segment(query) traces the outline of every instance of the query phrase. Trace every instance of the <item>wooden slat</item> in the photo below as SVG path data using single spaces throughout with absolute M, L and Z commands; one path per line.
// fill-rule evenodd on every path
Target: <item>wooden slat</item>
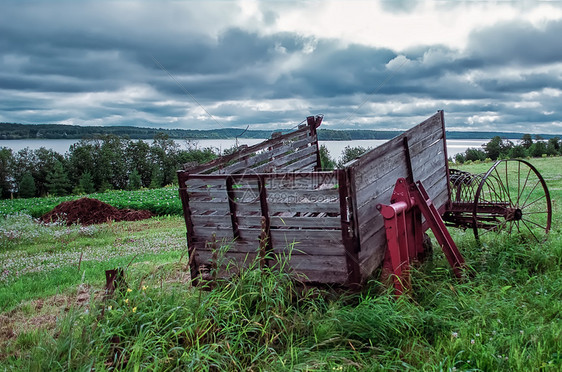
M 351 162 L 345 165 L 355 168 L 357 172 L 361 172 L 361 168 L 368 166 L 369 163 L 382 161 L 385 159 L 385 155 L 393 152 L 397 148 L 403 147 L 403 138 L 407 136 L 409 144 L 414 144 L 426 138 L 438 138 L 438 129 L 442 128 L 441 117 L 439 112 L 428 119 L 400 135 L 380 146 L 379 146 Z
M 286 251 L 288 247 L 292 247 L 292 254 L 323 255 L 340 255 L 344 254 L 344 250 L 341 235 L 341 231 L 337 230 L 328 231 L 324 230 L 315 231 L 311 230 L 278 230 L 272 229 L 271 233 L 274 250 L 276 252 Z
M 339 197 L 337 189 L 312 190 L 306 189 L 307 190 L 291 189 L 282 189 L 276 188 L 276 189 L 267 189 L 268 194 L 267 197 L 268 203 L 277 203 L 281 202 L 288 203 L 296 203 L 337 202 Z
M 287 172 L 304 169 L 308 169 L 311 171 L 313 171 L 316 164 L 316 158 L 315 154 L 310 155 L 290 164 L 288 164 L 282 167 L 278 168 L 277 172 Z
M 280 144 L 293 140 L 299 140 L 303 138 L 307 138 L 314 139 L 309 135 L 310 131 L 310 126 L 304 126 L 293 132 L 273 138 L 252 146 L 246 148 L 233 154 L 216 159 L 205 164 L 187 169 L 191 173 L 205 173 L 218 167 L 222 167 L 232 161 L 237 161 L 238 159 L 242 159 L 263 150 L 276 147 Z
M 205 179 L 197 178 L 197 175 L 189 175 L 189 179 L 185 182 L 188 189 L 189 190 L 203 188 L 225 188 L 225 179 Z
M 228 278 L 238 274 L 241 268 L 246 268 L 252 265 L 259 268 L 259 264 L 256 264 L 256 252 L 234 252 L 230 251 L 220 260 L 222 264 L 217 276 L 219 278 Z M 196 252 L 195 260 L 201 265 L 211 266 L 212 253 L 209 251 Z
M 282 212 L 287 212 L 294 213 L 298 212 L 305 213 L 305 212 L 312 213 L 318 213 L 322 212 L 327 213 L 339 213 L 339 203 L 335 202 L 329 203 L 300 203 L 296 204 L 292 203 L 275 203 L 273 202 L 268 204 L 270 213 L 272 214 Z
M 269 262 L 273 269 L 282 267 L 288 272 L 295 276 L 296 279 L 309 282 L 341 284 L 345 284 L 347 280 L 347 272 L 345 258 L 344 256 L 334 256 L 290 254 L 287 251 L 286 254 L 278 253 Z M 240 268 L 251 266 L 257 269 L 260 265 L 257 261 L 256 252 L 236 252 L 229 249 L 222 260 L 224 266 L 229 265 L 230 271 L 221 270 L 218 277 L 228 277 L 237 274 Z M 212 251 L 207 250 L 200 250 L 196 250 L 195 259 L 200 264 L 211 266 Z M 287 262 L 279 264 L 277 262 L 278 259 Z
M 327 228 L 328 229 L 341 229 L 341 221 L 340 217 L 293 217 L 271 216 L 270 219 L 272 228 L 279 227 L 283 228 L 288 227 L 293 227 L 310 228 L 315 227 L 319 229 Z
M 227 201 L 218 202 L 212 201 L 208 201 L 194 200 L 189 203 L 192 213 L 197 214 L 203 214 L 203 212 L 209 211 L 216 212 L 215 214 L 221 215 L 221 214 L 230 212 L 229 206 Z
M 212 174 L 225 174 L 236 173 L 243 169 L 252 169 L 258 164 L 264 161 L 269 161 L 265 164 L 270 164 L 272 159 L 278 157 L 283 158 L 284 155 L 292 151 L 299 152 L 298 148 L 310 143 L 310 138 L 305 138 L 296 141 L 287 143 L 277 148 L 270 150 L 266 150 L 254 156 L 247 156 L 243 159 L 238 160 L 236 163 L 230 165 L 212 172 Z
M 348 274 L 347 273 L 346 262 L 344 256 L 318 256 L 296 255 L 291 255 L 288 264 L 289 269 L 300 278 L 298 279 L 310 282 L 327 283 L 333 283 L 342 284 L 346 283 Z
M 356 196 L 357 200 L 357 205 L 359 209 L 362 209 L 365 204 L 371 204 L 373 200 L 377 200 L 382 196 L 387 198 L 387 200 L 383 199 L 383 203 L 388 203 L 392 194 L 396 182 L 398 178 L 404 177 L 404 172 L 408 172 L 405 168 L 405 164 L 397 164 L 395 168 L 381 178 L 377 179 L 372 183 L 363 189 L 358 191 Z
M 386 238 L 385 233 L 381 234 L 380 233 L 373 235 L 370 239 L 361 242 L 362 248 L 359 254 L 360 264 L 362 276 L 363 277 L 370 275 L 383 261 L 386 248 Z

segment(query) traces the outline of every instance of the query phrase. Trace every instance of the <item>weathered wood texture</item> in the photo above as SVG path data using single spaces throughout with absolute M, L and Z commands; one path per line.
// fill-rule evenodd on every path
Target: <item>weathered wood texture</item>
M 196 264 L 206 264 L 212 257 L 210 243 L 213 234 L 221 247 L 228 247 L 221 256 L 223 264 L 230 267 L 221 271 L 225 275 L 238 268 L 233 262 L 246 265 L 257 257 L 263 230 L 262 219 L 266 218 L 268 242 L 265 247 L 272 257 L 287 256 L 290 269 L 311 281 L 345 283 L 348 279 L 348 272 L 345 262 L 345 249 L 342 238 L 342 219 L 340 211 L 339 187 L 337 172 L 272 173 L 249 173 L 233 175 L 214 175 L 179 173 L 180 190 L 188 201 L 186 217 L 186 223 L 192 226 L 191 248 Z M 276 265 L 275 259 L 270 259 L 267 263 L 271 266 Z
M 376 207 L 380 203 L 389 204 L 396 180 L 401 177 L 421 181 L 427 190 L 436 208 L 442 211 L 446 208 L 450 200 L 447 177 L 447 162 L 443 116 L 441 111 L 420 124 L 358 158 L 345 165 L 350 172 L 355 205 L 354 205 L 357 233 L 360 244 L 360 250 L 359 254 L 362 276 L 369 275 L 381 262 L 384 256 L 386 241 L 383 219 Z M 409 152 L 412 175 L 410 173 L 407 156 Z
M 307 117 L 307 124 L 300 125 L 296 131 L 283 135 L 277 135 L 270 139 L 250 147 L 244 146 L 238 151 L 230 155 L 221 157 L 205 164 L 193 167 L 184 167 L 184 171 L 194 174 L 237 174 L 246 172 L 261 173 L 300 171 L 311 171 L 321 169 L 320 160 L 318 153 L 318 142 L 316 129 L 322 122 L 322 116 Z
M 445 135 L 442 111 L 424 122 L 345 165 L 343 169 L 330 172 L 313 171 L 319 168 L 319 159 L 316 127 L 322 119 L 309 117 L 307 125 L 293 132 L 251 147 L 225 158 L 221 158 L 201 166 L 177 172 L 186 222 L 189 253 L 193 259 L 192 274 L 196 276 L 203 266 L 209 266 L 213 260 L 221 261 L 220 275 L 228 275 L 255 260 L 273 267 L 278 265 L 277 258 L 288 256 L 288 268 L 309 281 L 316 282 L 349 284 L 363 282 L 382 261 L 386 245 L 383 219 L 376 207 L 380 202 L 388 205 L 397 179 L 403 177 L 422 181 L 436 207 L 442 211 L 447 207 L 450 199 L 448 186 Z M 219 255 L 212 250 L 216 245 L 229 248 Z

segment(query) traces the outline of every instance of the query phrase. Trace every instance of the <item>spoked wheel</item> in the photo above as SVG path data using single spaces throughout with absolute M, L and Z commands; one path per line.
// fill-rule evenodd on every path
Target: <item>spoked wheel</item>
M 492 231 L 498 234 L 510 234 L 515 233 L 527 236 L 531 239 L 540 242 L 545 240 L 551 226 L 552 210 L 549 192 L 544 179 L 533 165 L 523 160 L 512 159 L 497 161 L 483 177 L 475 194 L 475 200 L 473 214 L 473 226 L 474 234 L 477 240 Z

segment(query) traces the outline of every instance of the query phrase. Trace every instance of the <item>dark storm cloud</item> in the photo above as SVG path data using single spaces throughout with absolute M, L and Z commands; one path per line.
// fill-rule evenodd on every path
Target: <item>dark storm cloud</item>
M 467 50 L 476 58 L 482 59 L 491 64 L 510 65 L 536 65 L 560 62 L 562 58 L 562 21 L 548 23 L 542 30 L 527 23 L 516 22 L 504 23 L 487 28 L 472 35 Z
M 448 124 L 477 130 L 479 126 L 507 130 L 527 121 L 536 124 L 537 131 L 548 132 L 548 124 L 560 120 L 556 94 L 543 92 L 547 88 L 561 90 L 562 77 L 559 63 L 562 59 L 562 22 L 551 22 L 540 28 L 521 22 L 503 23 L 473 32 L 465 49 L 458 50 L 442 45 L 426 45 L 400 51 L 303 36 L 288 32 L 264 34 L 237 27 L 205 29 L 212 21 L 209 10 L 183 8 L 177 22 L 165 22 L 175 12 L 152 5 L 141 9 L 120 7 L 106 2 L 102 11 L 90 4 L 56 3 L 27 8 L 8 3 L 0 14 L 0 120 L 16 122 L 67 122 L 112 125 L 125 124 L 196 128 L 204 126 L 254 126 L 294 125 L 310 114 L 325 113 L 327 127 L 380 128 L 378 122 L 392 122 L 394 127 L 406 128 L 441 108 L 451 115 Z M 397 5 L 383 2 L 386 11 L 402 13 L 412 6 L 407 1 Z M 271 24 L 279 17 L 271 11 L 264 15 Z M 212 114 L 213 118 L 205 114 L 199 104 Z

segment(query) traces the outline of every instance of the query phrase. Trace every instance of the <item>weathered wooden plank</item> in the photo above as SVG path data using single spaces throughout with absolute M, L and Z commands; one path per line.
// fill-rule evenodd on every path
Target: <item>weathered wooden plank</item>
M 194 224 L 198 224 L 202 226 L 231 226 L 231 217 L 227 215 L 223 216 L 209 215 L 194 215 L 192 219 Z M 242 216 L 238 215 L 237 220 L 240 227 L 245 227 L 260 226 L 261 222 L 261 216 Z
M 267 199 L 268 203 L 296 203 L 337 202 L 339 197 L 337 189 L 314 190 L 284 189 L 277 188 L 273 190 L 269 189 L 267 191 Z
M 409 144 L 414 144 L 426 138 L 435 137 L 439 128 L 442 128 L 441 117 L 440 112 L 402 134 L 370 151 L 357 159 L 345 165 L 353 167 L 359 172 L 361 172 L 361 168 L 374 161 L 378 161 L 384 158 L 385 154 L 392 153 L 396 148 L 403 147 L 403 138 L 407 136 Z M 368 168 L 366 170 L 368 173 Z
M 386 236 L 383 229 L 382 233 L 377 233 L 367 240 L 361 242 L 361 250 L 359 253 L 361 272 L 361 276 L 364 278 L 371 275 L 374 270 L 379 267 L 383 260 L 386 249 Z
M 190 175 L 188 180 L 185 183 L 188 190 L 204 188 L 204 189 L 211 188 L 219 189 L 222 188 L 226 188 L 225 179 L 208 179 L 210 178 L 204 179 L 198 178 L 197 175 Z
M 195 200 L 191 201 L 191 199 L 189 204 L 193 214 L 202 214 L 205 212 L 214 212 L 219 215 L 226 213 L 230 213 L 230 209 L 227 201 L 218 201 L 220 202 L 213 201 Z
M 302 241 L 291 244 L 290 243 L 292 255 L 306 255 L 313 256 L 320 255 L 333 256 L 337 256 L 344 255 L 345 251 L 342 243 L 335 243 L 328 241 L 320 241 L 315 244 L 312 242 L 305 240 Z M 287 251 L 286 247 L 278 248 L 280 244 L 286 244 L 283 240 L 276 241 L 274 238 L 273 241 L 274 253 L 279 253 Z
M 298 148 L 310 144 L 310 138 L 309 137 L 291 142 L 287 142 L 278 147 L 269 150 L 265 150 L 257 155 L 252 156 L 249 154 L 241 159 L 233 159 L 236 163 L 223 167 L 211 173 L 214 174 L 225 174 L 236 173 L 243 169 L 251 169 L 260 163 L 266 161 L 269 165 L 273 159 L 277 157 L 282 157 L 290 152 L 294 151 L 298 152 Z
M 356 184 L 356 188 L 358 192 L 370 186 L 372 190 L 374 184 L 378 187 L 380 178 L 394 177 L 396 178 L 404 177 L 408 177 L 408 171 L 404 147 L 400 146 L 392 149 L 378 160 L 373 160 L 373 164 L 369 164 L 367 169 L 357 169 L 355 176 Z M 430 147 L 421 147 L 417 153 L 410 153 L 414 175 L 414 179 L 418 179 L 424 175 L 424 172 L 419 169 L 421 166 L 426 165 L 427 161 L 438 158 L 441 163 L 445 162 L 441 141 L 431 138 L 427 145 Z
M 374 234 L 384 227 L 384 221 L 380 213 L 376 208 L 376 205 L 381 204 L 389 204 L 394 189 L 394 185 L 390 185 L 386 191 L 378 195 L 360 208 L 357 215 L 360 222 L 359 229 L 359 233 L 362 241 L 369 238 Z M 430 194 L 434 204 L 438 209 L 448 201 L 448 191 L 445 183 L 438 188 L 434 184 L 431 190 L 435 196 L 436 191 L 440 198 L 436 199 Z M 440 171 L 439 169 L 434 173 L 437 178 Z M 427 186 L 426 190 L 430 190 Z
M 327 283 L 334 283 L 343 284 L 347 282 L 348 275 L 345 258 L 344 256 L 318 256 L 296 255 L 291 255 L 289 258 L 287 267 L 290 272 L 297 276 L 298 279 L 308 282 Z
M 316 157 L 316 152 L 314 147 L 310 146 L 294 152 L 289 152 L 275 158 L 267 163 L 256 166 L 252 170 L 257 173 L 266 172 L 280 172 L 280 168 L 291 162 L 298 160 L 304 157 Z
M 216 265 L 221 267 L 217 272 L 217 278 L 228 278 L 238 274 L 242 268 L 253 267 L 259 267 L 259 258 L 255 252 L 237 252 L 229 251 L 218 259 Z M 208 268 L 204 271 L 208 271 L 212 264 L 213 256 L 211 251 L 196 251 L 195 259 L 198 264 L 200 269 Z
M 299 170 L 304 169 L 308 169 L 311 171 L 313 171 L 316 164 L 316 158 L 315 154 L 310 155 L 290 164 L 288 164 L 282 167 L 279 167 L 277 171 L 280 172 L 287 172 Z
M 399 176 L 407 176 L 407 166 L 405 154 L 403 148 L 398 148 L 388 153 L 388 157 L 372 162 L 377 162 L 369 165 L 369 171 L 367 172 L 363 170 L 358 170 L 355 175 L 355 182 L 357 193 L 366 188 L 371 187 L 382 179 L 386 178 L 389 173 L 394 172 L 395 175 L 398 169 L 400 171 Z
M 310 127 L 308 126 L 304 126 L 291 133 L 285 134 L 245 148 L 240 151 L 227 156 L 221 157 L 207 163 L 194 167 L 188 169 L 189 173 L 205 173 L 218 167 L 222 167 L 232 161 L 245 158 L 247 156 L 263 150 L 274 148 L 288 141 L 309 137 Z
M 344 254 L 344 249 L 340 230 L 321 230 L 317 231 L 309 230 L 280 230 L 272 229 L 271 234 L 274 250 L 276 252 L 284 251 L 288 249 L 292 249 L 292 254 L 329 255 L 340 255 Z
M 197 198 L 202 199 L 206 198 L 227 199 L 228 199 L 228 195 L 226 189 L 204 188 L 203 188 L 193 191 L 192 191 L 188 189 L 188 193 L 190 200 L 196 199 Z
M 315 227 L 319 229 L 341 229 L 341 221 L 340 217 L 292 217 L 270 216 L 271 226 L 273 228 L 299 227 L 306 228 L 310 228 Z
M 295 276 L 296 279 L 308 282 L 329 283 L 335 283 L 344 284 L 347 280 L 347 273 L 345 257 L 341 256 L 327 256 L 317 255 L 313 256 L 305 255 L 297 255 L 286 252 L 286 254 L 278 253 L 274 255 L 268 260 L 269 264 L 273 269 L 282 268 L 286 271 Z M 218 261 L 222 268 L 219 272 L 218 277 L 228 277 L 237 274 L 241 268 L 253 267 L 257 269 L 260 267 L 259 262 L 259 258 L 255 252 L 235 252 L 229 249 L 224 255 L 219 257 Z M 201 266 L 205 266 L 210 267 L 213 256 L 211 250 L 196 250 L 195 257 L 196 262 Z
M 372 200 L 379 198 L 380 195 L 389 195 L 388 200 L 390 200 L 394 186 L 398 178 L 405 177 L 405 173 L 407 173 L 407 168 L 405 163 L 401 164 L 395 164 L 395 167 L 384 174 L 379 178 L 373 178 L 373 182 L 361 189 L 358 189 L 356 195 L 358 208 L 361 209 L 366 204 L 371 203 Z
M 318 213 L 322 212 L 329 213 L 339 213 L 339 202 L 323 202 L 319 203 L 315 202 L 304 203 L 304 202 L 298 204 L 290 203 L 274 203 L 268 203 L 270 213 L 272 214 L 282 212 L 287 212 L 294 213 L 298 212 L 303 213 L 307 212 L 310 213 Z

